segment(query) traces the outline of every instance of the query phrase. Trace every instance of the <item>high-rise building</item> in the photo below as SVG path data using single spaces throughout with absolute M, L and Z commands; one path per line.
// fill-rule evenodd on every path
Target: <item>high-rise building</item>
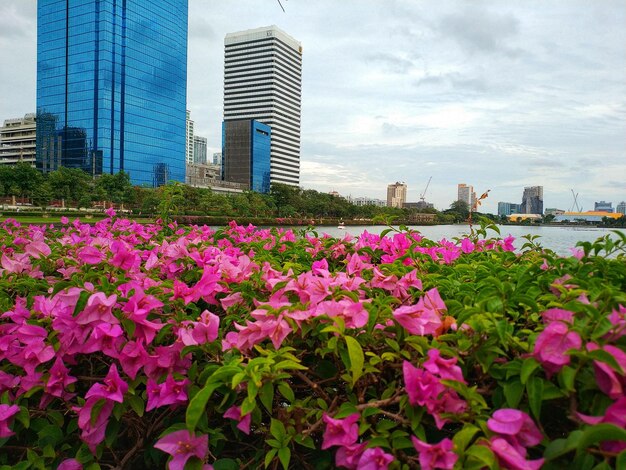
M 476 200 L 476 194 L 474 190 L 472 185 L 458 184 L 457 189 L 457 200 L 461 201 L 466 203 L 470 211 L 475 210 Z
M 594 211 L 600 211 L 612 213 L 614 212 L 614 210 L 611 202 L 601 201 L 594 203 Z
M 197 164 L 203 164 L 203 165 L 208 163 L 207 158 L 207 138 L 199 136 L 194 135 L 194 163 Z
M 186 164 L 193 164 L 195 159 L 194 156 L 194 122 L 191 118 L 189 109 L 186 112 L 186 141 L 185 158 Z
M 512 214 L 519 213 L 520 213 L 520 205 L 518 204 L 507 202 L 498 202 L 498 215 L 501 216 L 508 216 Z
M 623 202 L 618 203 L 616 207 L 616 212 L 619 213 L 626 215 L 626 201 L 621 201 Z
M 396 183 L 388 185 L 387 190 L 387 206 L 389 207 L 402 208 L 406 202 L 407 185 L 402 182 L 396 182 Z
M 13 164 L 21 162 L 35 164 L 36 134 L 36 129 L 35 114 L 30 113 L 21 118 L 8 119 L 4 121 L 4 125 L 0 129 L 0 164 Z
M 521 213 L 526 214 L 534 214 L 543 215 L 543 186 L 533 186 L 531 187 L 525 187 L 524 189 L 521 207 Z
M 38 0 L 37 76 L 37 167 L 44 171 L 50 171 L 62 166 L 81 168 L 92 174 L 128 172 L 134 184 L 162 184 L 170 180 L 185 181 L 185 132 L 188 0 L 153 1 L 149 0 L 84 0 L 71 2 L 64 0 Z
M 272 130 L 269 126 L 254 120 L 240 120 L 236 121 L 223 121 L 223 137 L 224 147 L 222 152 L 224 156 L 223 161 L 222 174 L 224 181 L 246 184 L 247 188 L 257 192 L 268 193 L 270 189 L 270 161 L 271 139 Z
M 224 122 L 252 119 L 271 126 L 271 182 L 284 183 L 294 185 L 299 185 L 300 160 L 302 47 L 300 43 L 275 26 L 270 26 L 227 34 L 225 38 L 224 97 Z
M 222 153 L 220 152 L 215 152 L 217 153 L 213 153 L 212 163 L 216 165 L 222 166 Z

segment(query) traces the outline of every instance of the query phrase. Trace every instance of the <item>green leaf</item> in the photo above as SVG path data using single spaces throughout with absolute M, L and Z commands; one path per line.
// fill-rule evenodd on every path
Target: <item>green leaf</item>
M 480 430 L 479 428 L 475 426 L 470 424 L 466 424 L 461 431 L 458 432 L 454 435 L 453 440 L 455 447 L 458 451 L 463 452 L 467 447 L 470 443 L 473 438 Z
M 291 451 L 289 447 L 282 447 L 282 448 L 278 450 L 278 456 L 284 470 L 288 470 L 288 468 L 291 456 Z
M 259 392 L 259 397 L 261 402 L 268 412 L 272 413 L 273 406 L 274 392 L 274 387 L 272 382 L 268 380 L 261 388 Z
M 271 418 L 270 431 L 271 435 L 277 439 L 277 440 L 282 442 L 286 434 L 286 430 L 284 424 L 279 420 Z
M 311 449 L 315 449 L 315 444 L 313 440 L 310 436 L 303 436 L 299 434 L 294 437 L 294 441 L 298 444 Z
M 544 380 L 538 377 L 532 377 L 526 384 L 530 408 L 534 416 L 539 420 L 540 416 L 543 397 L 544 384 Z
M 602 423 L 586 428 L 583 432 L 583 434 L 578 442 L 577 450 L 577 454 L 584 452 L 589 447 L 596 444 L 607 441 L 626 441 L 626 430 L 609 423 Z
M 615 468 L 618 469 L 622 469 L 626 468 L 626 450 L 624 450 L 618 456 L 617 455 Z
M 210 397 L 216 389 L 222 385 L 218 383 L 207 383 L 190 401 L 186 411 L 186 423 L 187 427 L 190 432 L 194 431 L 200 419 L 205 412 L 206 406 Z
M 127 400 L 130 405 L 132 409 L 137 415 L 137 416 L 142 417 L 144 414 L 145 408 L 145 404 L 144 400 L 140 397 L 135 395 L 127 396 Z
M 73 312 L 72 316 L 75 317 L 81 312 L 83 311 L 91 294 L 87 291 L 82 291 L 77 302 L 73 311 Z
M 282 396 L 290 402 L 293 403 L 295 400 L 295 396 L 293 391 L 290 386 L 286 383 L 284 382 L 280 382 L 277 387 Z
M 569 392 L 575 392 L 575 387 L 576 369 L 569 366 L 564 366 L 559 373 L 559 382 L 563 389 Z
M 56 446 L 62 442 L 64 438 L 64 434 L 62 430 L 54 425 L 48 425 L 43 428 L 38 434 L 39 438 L 38 443 L 38 447 L 44 448 L 49 445 Z
M 507 402 L 507 405 L 512 408 L 517 408 L 519 404 L 523 394 L 525 386 L 519 381 L 515 381 L 503 384 L 503 392 Z
M 361 376 L 363 372 L 364 356 L 362 348 L 360 344 L 357 340 L 350 336 L 346 336 L 345 339 L 347 345 L 350 362 L 350 368 L 352 379 L 352 386 L 356 385 L 355 384 Z
M 486 467 L 490 469 L 497 468 L 496 460 L 495 456 L 491 450 L 487 447 L 483 445 L 474 445 L 466 452 L 467 458 L 467 462 L 466 468 L 482 468 Z
M 219 459 L 214 462 L 213 465 L 214 470 L 237 470 L 241 467 L 240 466 L 235 460 L 229 458 L 225 458 L 223 459 Z
M 552 460 L 574 450 L 578 447 L 578 444 L 583 435 L 583 431 L 579 430 L 575 430 L 569 435 L 567 439 L 557 439 L 551 442 L 547 447 L 544 453 L 544 457 L 547 460 Z
M 599 350 L 595 350 L 587 352 L 588 358 L 601 362 L 603 362 L 607 364 L 616 371 L 621 374 L 624 374 L 624 372 L 616 360 L 613 355 L 606 351 L 598 349 Z
M 522 384 L 526 384 L 528 380 L 531 375 L 540 365 L 538 361 L 531 357 L 526 359 L 525 359 L 522 365 L 520 375 L 520 380 Z
M 265 456 L 264 463 L 266 469 L 270 464 L 274 458 L 277 452 L 277 449 L 273 448 L 269 450 Z

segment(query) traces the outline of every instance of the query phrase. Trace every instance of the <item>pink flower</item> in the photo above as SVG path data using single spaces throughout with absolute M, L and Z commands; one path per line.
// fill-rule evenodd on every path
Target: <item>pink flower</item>
M 585 423 L 593 425 L 601 423 L 606 423 L 613 424 L 622 429 L 626 428 L 626 396 L 622 396 L 606 409 L 604 416 L 589 416 L 577 413 L 578 418 Z M 620 441 L 604 441 L 601 446 L 603 450 L 618 453 L 626 449 L 626 442 Z
M 83 263 L 92 265 L 99 264 L 105 257 L 105 253 L 101 250 L 93 246 L 85 246 L 78 251 L 77 256 Z
M 9 427 L 9 422 L 13 416 L 19 412 L 20 410 L 19 406 L 13 405 L 0 404 L 0 438 L 4 438 L 9 437 L 15 434 Z
M 420 299 L 416 305 L 399 307 L 392 313 L 396 321 L 407 330 L 410 334 L 423 336 L 428 335 L 434 335 L 442 325 L 442 321 L 440 315 L 435 311 L 425 307 L 423 299 Z
M 420 440 L 413 436 L 411 437 L 413 444 L 419 455 L 420 466 L 422 470 L 441 469 L 448 470 L 452 470 L 455 464 L 458 459 L 458 455 L 453 452 L 453 442 L 449 438 L 445 438 L 437 444 L 429 444 Z
M 437 376 L 441 379 L 448 380 L 454 380 L 462 383 L 466 383 L 461 370 L 459 366 L 456 365 L 457 361 L 456 357 L 448 359 L 442 358 L 438 349 L 434 348 L 428 351 L 428 359 L 424 362 L 423 367 L 429 372 Z
M 344 467 L 353 470 L 358 468 L 359 459 L 367 446 L 367 442 L 349 445 L 347 446 L 341 446 L 337 451 L 335 455 L 335 460 L 336 466 L 340 467 Z
M 90 296 L 84 309 L 76 318 L 76 322 L 80 325 L 86 325 L 98 321 L 114 324 L 119 323 L 119 320 L 112 314 L 112 310 L 117 301 L 117 296 L 113 294 L 107 297 L 105 293 L 101 292 L 96 292 Z
M 60 357 L 57 357 L 54 364 L 50 370 L 49 377 L 44 390 L 51 395 L 58 397 L 62 397 L 67 386 L 77 381 L 76 378 L 69 375 L 69 369 L 66 368 Z
M 237 406 L 231 406 L 223 415 L 225 418 L 229 418 L 238 421 L 237 428 L 249 436 L 250 431 L 251 421 L 251 414 L 249 413 L 243 417 L 241 414 L 241 408 Z
M 179 336 L 181 340 L 186 346 L 207 344 L 216 340 L 218 336 L 218 329 L 220 320 L 218 316 L 206 310 L 202 312 L 199 322 L 183 322 L 185 327 L 179 330 Z
M 169 470 L 184 470 L 185 464 L 190 458 L 195 457 L 203 461 L 208 453 L 208 435 L 203 435 L 196 437 L 192 436 L 187 430 L 180 430 L 166 435 L 160 439 L 155 443 L 154 447 L 172 455 L 168 465 Z
M 545 324 L 549 324 L 555 321 L 562 321 L 566 323 L 571 324 L 573 320 L 574 316 L 574 312 L 569 311 L 563 309 L 554 308 L 546 310 L 542 313 L 542 317 Z
M 626 335 L 626 307 L 619 305 L 619 310 L 613 310 L 608 317 L 609 320 L 613 326 L 613 328 L 609 334 L 607 339 L 615 340 L 622 336 Z
M 537 470 L 541 468 L 544 462 L 543 458 L 535 460 L 526 460 L 525 450 L 522 454 L 506 440 L 502 438 L 492 437 L 490 446 L 492 450 L 497 457 L 499 462 L 502 467 L 511 470 Z
M 475 247 L 474 243 L 468 238 L 464 238 L 461 243 L 461 250 L 466 254 L 470 253 L 474 251 Z
M 436 376 L 425 370 L 416 368 L 409 361 L 403 361 L 403 374 L 405 383 L 405 387 L 408 395 L 410 404 L 415 405 L 423 406 L 429 401 L 434 399 L 442 393 L 445 388 Z
M 557 372 L 565 365 L 569 364 L 571 358 L 566 352 L 572 349 L 580 349 L 582 342 L 581 338 L 577 332 L 569 331 L 569 327 L 564 323 L 560 321 L 556 321 L 551 323 L 541 332 L 536 341 L 533 354 L 536 359 L 540 362 L 549 375 Z
M 626 376 L 617 372 L 610 366 L 604 362 L 595 360 L 593 361 L 596 381 L 599 388 L 612 399 L 617 399 L 626 395 Z M 601 349 L 609 353 L 616 361 L 623 371 L 626 371 L 626 354 L 620 348 L 610 345 L 605 345 Z M 600 349 L 596 343 L 588 343 L 586 347 L 590 351 Z
M 91 387 L 85 396 L 86 399 L 92 398 L 101 398 L 121 403 L 123 402 L 123 396 L 128 389 L 128 384 L 121 379 L 118 373 L 116 365 L 112 364 L 107 375 L 104 380 L 104 384 L 96 383 Z
M 83 468 L 82 464 L 75 459 L 66 459 L 61 462 L 57 468 L 57 470 L 83 470 Z
M 334 419 L 325 413 L 324 412 L 323 419 L 326 424 L 326 428 L 323 438 L 322 449 L 327 449 L 333 446 L 349 446 L 355 443 L 358 438 L 358 422 L 361 416 L 357 413 L 353 414 L 343 419 Z
M 90 448 L 91 452 L 95 454 L 97 445 L 101 443 L 104 439 L 109 418 L 113 410 L 114 405 L 113 401 L 105 400 L 104 404 L 96 416 L 92 417 L 94 406 L 102 401 L 99 397 L 87 399 L 83 407 L 73 409 L 78 412 L 78 425 L 81 430 L 81 438 Z
M 168 375 L 164 383 L 158 384 L 153 379 L 148 379 L 146 387 L 148 399 L 146 407 L 146 411 L 149 411 L 155 408 L 168 405 L 183 404 L 188 401 L 187 391 L 186 389 L 189 384 L 189 380 L 185 379 L 181 381 L 175 381 L 172 375 Z
M 493 413 L 493 416 L 487 422 L 488 429 L 498 434 L 519 450 L 525 450 L 526 447 L 531 447 L 540 443 L 542 439 L 541 433 L 530 417 L 522 411 L 514 409 L 499 409 Z
M 394 460 L 394 456 L 384 452 L 381 448 L 369 448 L 364 451 L 359 459 L 357 468 L 360 470 L 387 470 L 390 463 Z

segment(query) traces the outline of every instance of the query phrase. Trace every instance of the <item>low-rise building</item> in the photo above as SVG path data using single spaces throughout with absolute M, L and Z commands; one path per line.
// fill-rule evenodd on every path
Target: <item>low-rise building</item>
M 602 222 L 603 218 L 607 218 L 616 219 L 623 217 L 623 214 L 611 212 L 599 211 L 588 211 L 586 212 L 567 212 L 560 214 L 555 217 L 554 222 Z
M 36 158 L 36 116 L 33 112 L 21 118 L 8 119 L 4 121 L 4 125 L 0 129 L 0 164 L 15 164 L 21 162 L 29 163 L 34 166 Z

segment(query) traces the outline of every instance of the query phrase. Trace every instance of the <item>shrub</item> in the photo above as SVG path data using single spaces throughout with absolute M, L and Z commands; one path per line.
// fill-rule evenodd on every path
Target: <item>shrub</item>
M 409 230 L 341 239 L 275 228 L 264 230 L 232 224 L 216 232 L 206 227 L 143 225 L 111 216 L 92 225 L 75 221 L 54 229 L 3 222 L 0 288 L 0 434 L 0 464 L 17 468 L 201 468 L 206 464 L 218 469 L 253 468 L 484 468 L 611 468 L 626 464 L 626 352 L 626 262 L 626 235 L 582 244 L 574 257 L 559 257 L 529 239 L 520 252 L 513 251 L 512 238 L 487 238 L 485 228 L 462 240 L 432 242 Z

